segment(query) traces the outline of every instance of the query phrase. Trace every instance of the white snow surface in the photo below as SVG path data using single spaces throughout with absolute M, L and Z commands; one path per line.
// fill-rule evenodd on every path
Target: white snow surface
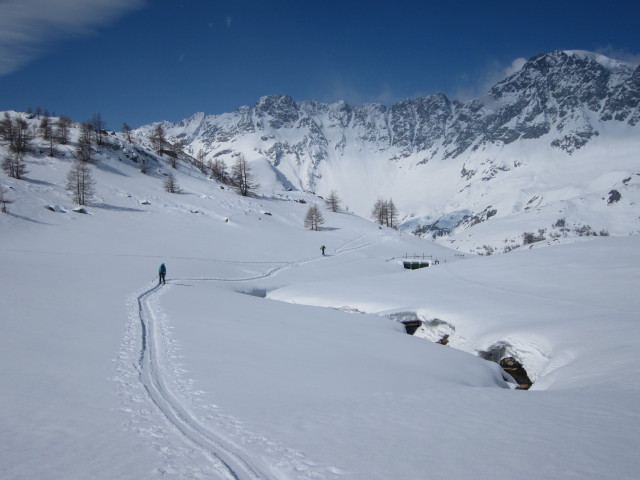
M 0 462 L 2 479 L 349 479 L 444 479 L 637 478 L 640 465 L 640 371 L 639 327 L 640 236 L 582 237 L 560 245 L 536 245 L 500 255 L 477 257 L 377 225 L 351 214 L 324 211 L 326 222 L 319 233 L 303 229 L 303 217 L 310 203 L 323 201 L 310 195 L 280 190 L 264 163 L 255 165 L 262 188 L 254 198 L 243 198 L 182 163 L 175 172 L 182 194 L 166 194 L 161 185 L 167 164 L 151 162 L 149 175 L 141 175 L 123 143 L 119 150 L 102 149 L 95 156 L 96 197 L 84 215 L 74 212 L 63 182 L 71 160 L 71 146 L 57 160 L 35 152 L 27 157 L 29 171 L 23 181 L 1 176 L 10 214 L 0 214 L 0 381 Z M 514 390 L 497 364 L 479 358 L 478 352 L 493 350 L 519 358 L 535 383 L 530 391 Z M 422 254 L 440 263 L 414 272 L 402 268 L 402 255 Z M 425 322 L 416 336 L 408 336 L 397 319 L 405 315 Z M 167 285 L 156 284 L 159 263 L 168 265 Z M 451 334 L 448 347 L 433 343 L 443 333 Z

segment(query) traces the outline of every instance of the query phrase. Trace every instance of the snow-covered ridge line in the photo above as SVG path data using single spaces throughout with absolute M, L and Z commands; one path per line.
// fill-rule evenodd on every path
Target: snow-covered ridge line
M 604 67 L 612 71 L 623 69 L 626 69 L 630 66 L 635 67 L 639 66 L 637 62 L 633 63 L 631 62 L 613 59 L 601 53 L 587 51 L 585 50 L 565 50 L 564 52 L 569 55 L 577 56 L 594 60 L 601 64 Z
M 573 217 L 565 220 L 615 235 L 637 231 L 632 214 L 616 206 L 624 218 L 611 225 L 610 212 L 592 221 L 595 198 L 605 197 L 622 180 L 637 173 L 635 152 L 640 148 L 640 67 L 584 51 L 558 51 L 534 56 L 516 72 L 494 86 L 484 97 L 463 102 L 449 99 L 443 94 L 403 101 L 389 107 L 377 104 L 351 106 L 344 102 L 326 104 L 311 100 L 300 102 L 283 95 L 263 96 L 256 103 L 219 116 L 199 114 L 177 123 L 161 122 L 170 139 L 185 141 L 187 151 L 194 156 L 201 152 L 208 159 L 224 159 L 229 165 L 238 154 L 254 162 L 268 162 L 286 187 L 326 195 L 336 189 L 347 206 L 365 218 L 378 198 L 392 197 L 399 209 L 403 227 L 422 235 L 444 236 L 456 241 L 455 245 L 468 251 L 503 251 L 505 239 L 522 245 L 523 233 L 547 228 L 559 218 L 550 218 L 551 213 L 569 209 Z M 502 231 L 501 237 L 465 240 L 487 221 L 494 232 Z M 542 199 L 537 208 L 545 218 L 534 218 L 529 211 L 534 198 Z M 516 215 L 529 225 L 517 232 L 510 228 Z M 137 129 L 138 138 L 143 139 L 155 124 Z M 621 174 L 607 183 L 602 180 L 614 171 Z

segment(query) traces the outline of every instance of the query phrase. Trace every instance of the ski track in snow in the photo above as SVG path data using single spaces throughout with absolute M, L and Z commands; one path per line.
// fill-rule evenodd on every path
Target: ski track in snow
M 149 300 L 151 296 L 159 291 L 161 285 L 157 285 L 138 297 L 139 312 L 142 334 L 142 343 L 138 368 L 140 381 L 152 402 L 175 429 L 212 461 L 217 471 L 226 478 L 238 480 L 251 479 L 268 479 L 276 478 L 263 471 L 244 456 L 239 448 L 227 439 L 220 438 L 216 433 L 205 428 L 182 404 L 169 388 L 165 380 L 160 362 L 159 344 L 162 340 L 161 335 L 156 334 L 156 329 L 161 328 Z
M 374 235 L 380 237 L 374 241 L 364 241 L 368 237 L 373 236 L 373 234 L 364 234 L 353 239 L 345 242 L 341 245 L 336 248 L 335 251 L 336 254 L 341 254 L 355 250 L 361 249 L 375 244 L 380 242 L 384 238 L 390 234 L 384 233 L 382 234 L 376 234 Z
M 309 459 L 302 453 L 276 443 L 243 427 L 239 421 L 223 413 L 202 398 L 203 393 L 192 389 L 193 380 L 184 378 L 186 373 L 176 361 L 180 356 L 177 351 L 176 342 L 171 338 L 169 321 L 159 305 L 159 296 L 171 290 L 171 283 L 165 286 L 151 285 L 129 298 L 130 321 L 118 358 L 116 381 L 119 385 L 118 394 L 122 399 L 122 411 L 128 415 L 129 421 L 128 427 L 147 437 L 163 458 L 165 466 L 156 470 L 161 476 L 172 475 L 193 478 L 216 478 L 236 480 L 325 479 L 336 479 L 344 472 L 333 466 L 323 466 Z M 315 256 L 288 262 L 245 262 L 225 261 L 221 262 L 242 265 L 248 264 L 272 266 L 267 272 L 251 277 L 237 278 L 186 278 L 178 280 L 236 282 L 257 280 L 273 276 L 286 269 L 321 259 Z M 343 243 L 334 250 L 336 255 L 368 247 L 381 241 L 387 234 L 375 235 L 365 234 Z M 167 420 L 160 425 L 157 421 L 158 412 Z M 170 432 L 177 433 L 182 442 L 176 442 L 176 437 Z

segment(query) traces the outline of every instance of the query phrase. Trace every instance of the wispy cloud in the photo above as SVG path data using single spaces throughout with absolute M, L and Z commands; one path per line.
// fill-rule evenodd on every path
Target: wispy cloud
M 367 103 L 379 103 L 389 105 L 398 101 L 388 84 L 384 83 L 375 88 L 370 88 L 365 92 L 363 89 L 354 87 L 351 83 L 346 81 L 339 75 L 335 75 L 331 80 L 331 87 L 329 91 L 319 95 L 320 99 L 325 102 L 332 103 L 342 100 L 353 106 L 361 105 Z
M 507 65 L 497 61 L 489 62 L 483 71 L 478 76 L 471 76 L 467 73 L 460 75 L 457 88 L 452 94 L 454 99 L 467 100 L 479 97 L 486 94 L 494 85 L 519 71 L 528 60 L 524 58 L 517 58 Z
M 107 25 L 124 14 L 139 8 L 148 0 L 0 0 L 0 75 L 5 75 L 17 70 L 34 58 L 46 51 L 48 44 L 52 41 L 90 34 L 96 31 L 99 27 Z
M 364 103 L 364 98 L 360 90 L 354 88 L 350 83 L 345 81 L 339 74 L 335 74 L 327 83 L 331 86 L 328 90 L 321 93 L 318 96 L 322 101 L 330 103 L 336 102 L 342 100 L 353 105 L 358 105 Z
M 596 52 L 604 55 L 612 59 L 624 61 L 630 63 L 634 65 L 640 65 L 640 54 L 634 54 L 624 49 L 616 49 L 611 45 L 607 45 L 607 46 L 599 48 Z
M 521 70 L 527 61 L 526 58 L 521 57 L 515 59 L 512 63 L 503 70 L 503 79 L 508 77 L 517 72 Z
M 231 28 L 232 22 L 232 17 L 230 16 L 226 16 L 226 20 L 225 18 L 227 28 Z
M 326 90 L 317 92 L 315 97 L 325 102 L 330 103 L 343 100 L 352 105 L 361 105 L 367 103 L 380 103 L 387 106 L 391 106 L 405 99 L 413 99 L 430 96 L 439 93 L 445 93 L 449 98 L 464 101 L 480 97 L 486 94 L 493 86 L 522 69 L 528 59 L 522 58 L 517 58 L 507 64 L 493 61 L 487 63 L 484 69 L 474 75 L 464 72 L 460 74 L 452 88 L 445 91 L 424 89 L 420 90 L 403 90 L 383 81 L 377 83 L 367 84 L 365 89 L 361 86 L 354 86 L 353 82 L 346 79 L 340 74 L 336 72 L 328 76 L 324 85 L 329 86 Z

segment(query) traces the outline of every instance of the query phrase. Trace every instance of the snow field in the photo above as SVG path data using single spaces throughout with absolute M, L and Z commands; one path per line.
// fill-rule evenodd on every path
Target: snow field
M 546 248 L 522 249 L 503 256 L 461 258 L 444 246 L 376 226 L 351 214 L 326 212 L 325 230 L 313 233 L 302 229 L 302 218 L 313 196 L 276 190 L 273 182 L 263 197 L 244 199 L 185 168 L 175 172 L 184 194 L 172 195 L 162 191 L 163 166 L 153 165 L 149 176 L 140 175 L 135 164 L 119 153 L 104 157 L 94 169 L 97 197 L 86 215 L 75 214 L 62 186 L 71 159 L 31 158 L 27 180 L 1 179 L 15 201 L 8 215 L 0 214 L 0 357 L 2 388 L 0 399 L 0 458 L 4 478 L 52 479 L 125 478 L 420 479 L 517 478 L 635 478 L 638 470 L 638 389 L 638 237 L 604 237 Z M 498 365 L 477 358 L 478 351 L 502 345 L 520 359 L 536 382 L 530 392 L 508 389 Z M 427 322 L 437 318 L 450 325 L 450 347 L 404 334 L 402 326 L 388 316 L 409 311 Z M 439 258 L 439 265 L 416 271 L 403 270 L 400 257 L 408 252 Z M 168 269 L 168 284 L 156 289 L 157 267 L 164 262 Z M 325 244 L 329 256 L 321 258 L 319 246 Z

